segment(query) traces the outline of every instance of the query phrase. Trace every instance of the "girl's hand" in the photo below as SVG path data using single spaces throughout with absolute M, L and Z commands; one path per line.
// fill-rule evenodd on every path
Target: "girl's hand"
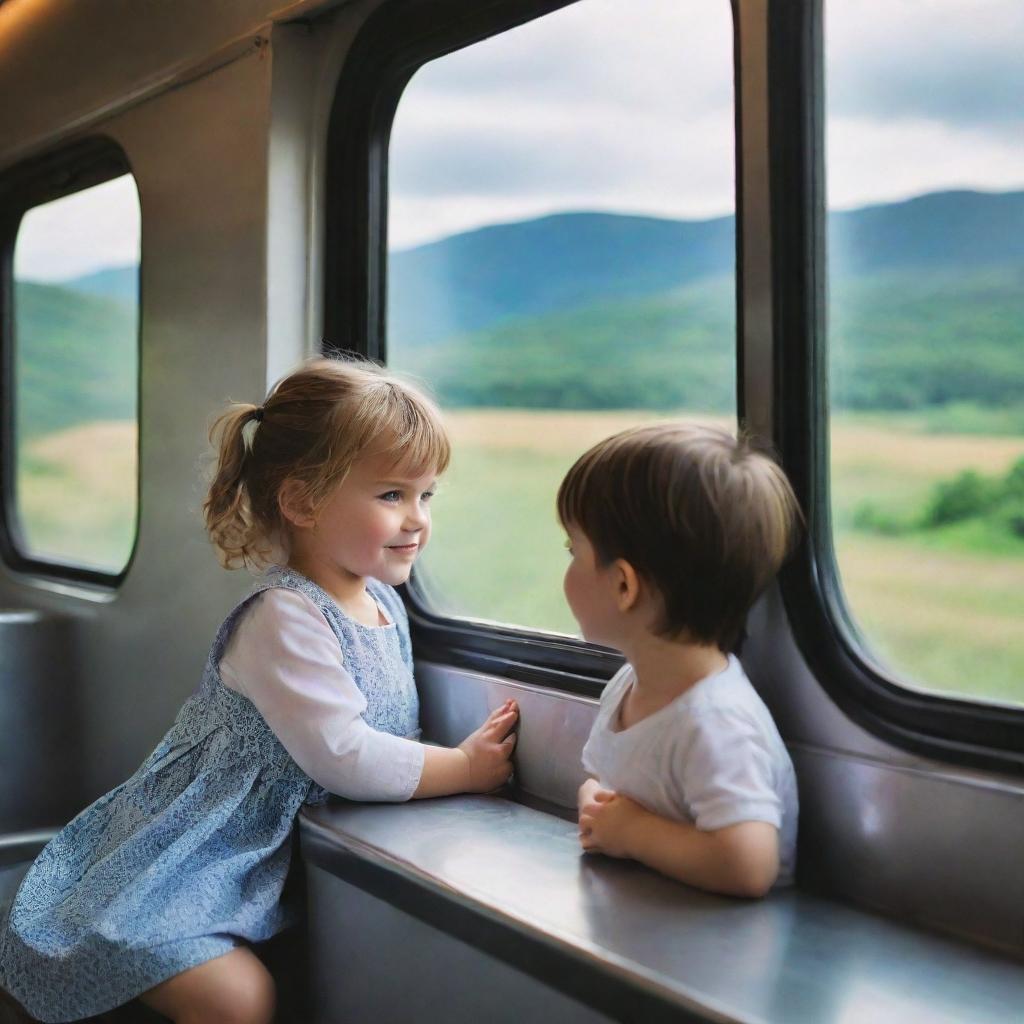
M 465 756 L 468 763 L 468 780 L 466 792 L 489 792 L 505 784 L 512 774 L 511 756 L 516 742 L 516 734 L 513 730 L 518 717 L 518 706 L 514 700 L 509 700 L 491 713 L 482 725 L 457 747 Z
M 599 788 L 590 792 L 588 799 L 581 805 L 579 820 L 579 837 L 583 851 L 601 853 L 614 857 L 631 857 L 629 842 L 633 826 L 647 813 L 643 807 L 634 801 L 613 791 Z M 579 795 L 583 798 L 583 786 Z

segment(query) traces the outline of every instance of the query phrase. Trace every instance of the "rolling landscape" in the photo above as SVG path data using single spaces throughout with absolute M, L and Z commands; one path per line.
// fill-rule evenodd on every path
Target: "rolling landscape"
M 455 461 L 437 499 L 434 545 L 425 557 L 424 576 L 439 605 L 462 614 L 569 632 L 575 630 L 561 596 L 562 538 L 553 518 L 553 495 L 561 474 L 585 446 L 622 425 L 680 413 L 733 423 L 735 362 L 734 229 L 731 217 L 693 222 L 597 213 L 567 213 L 516 224 L 493 225 L 391 255 L 389 270 L 389 362 L 429 383 L 448 413 L 456 443 Z M 840 569 L 849 602 L 868 644 L 912 684 L 1003 700 L 1024 700 L 1024 193 L 947 192 L 829 216 L 829 338 L 833 512 Z M 131 549 L 135 521 L 136 270 L 106 267 L 93 275 L 55 283 L 21 281 L 16 284 L 18 493 L 22 529 L 33 552 L 120 568 Z

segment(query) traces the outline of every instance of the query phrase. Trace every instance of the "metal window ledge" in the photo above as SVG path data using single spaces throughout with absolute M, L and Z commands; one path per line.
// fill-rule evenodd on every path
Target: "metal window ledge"
M 780 891 L 757 903 L 718 897 L 674 883 L 636 864 L 580 854 L 574 824 L 502 798 L 463 796 L 397 806 L 337 802 L 303 811 L 300 821 L 303 856 L 312 871 L 322 870 L 597 1011 L 599 1016 L 619 1020 L 818 1022 L 937 1020 L 1001 1023 L 1024 1002 L 1024 966 L 959 941 L 934 935 L 796 890 Z

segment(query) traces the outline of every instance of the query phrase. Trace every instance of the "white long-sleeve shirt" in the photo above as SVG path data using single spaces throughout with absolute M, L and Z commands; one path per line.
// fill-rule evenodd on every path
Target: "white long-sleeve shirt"
M 326 790 L 349 799 L 371 801 L 405 801 L 413 795 L 422 773 L 425 748 L 414 738 L 397 737 L 374 729 L 360 717 L 368 705 L 347 668 L 339 642 L 323 614 L 309 598 L 291 589 L 275 588 L 258 595 L 240 617 L 219 664 L 223 684 L 249 698 L 300 768 Z

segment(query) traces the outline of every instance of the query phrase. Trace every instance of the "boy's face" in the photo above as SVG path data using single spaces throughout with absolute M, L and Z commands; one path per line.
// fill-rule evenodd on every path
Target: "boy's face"
M 569 538 L 568 546 L 572 559 L 564 577 L 564 592 L 571 611 L 579 624 L 582 635 L 588 641 L 617 648 L 622 619 L 616 598 L 615 577 L 611 567 L 604 568 L 599 565 L 593 547 L 583 532 L 577 527 L 570 525 L 565 528 Z

